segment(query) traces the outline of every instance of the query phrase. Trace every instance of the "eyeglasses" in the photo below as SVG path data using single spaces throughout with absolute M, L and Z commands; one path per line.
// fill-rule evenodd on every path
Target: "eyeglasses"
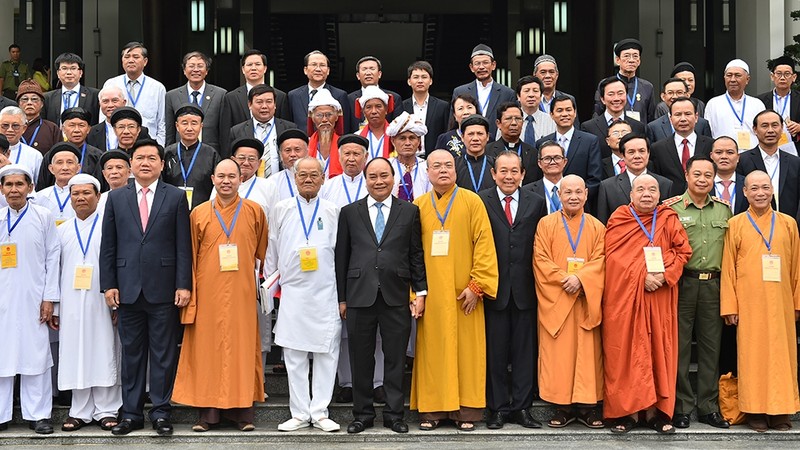
M 235 156 L 236 161 L 237 161 L 241 163 L 245 162 L 254 163 L 259 160 L 258 159 L 257 157 L 251 156 L 237 155 L 239 156 Z
M 558 156 L 547 156 L 539 158 L 539 161 L 541 161 L 547 164 L 555 163 L 559 163 L 566 159 L 562 156 L 556 155 Z
M 327 113 L 317 113 L 313 114 L 313 117 L 318 120 L 329 119 L 330 119 L 337 115 L 338 114 L 334 113 L 329 112 Z
M 783 79 L 783 78 L 787 79 L 791 78 L 794 74 L 794 72 L 775 72 L 772 74 L 776 77 L 774 78 Z
M 685 96 L 686 95 L 686 91 L 682 90 L 676 91 L 669 90 L 671 91 L 665 91 L 664 93 L 669 97 Z
M 24 96 L 19 99 L 20 104 L 21 103 L 38 103 L 42 100 L 37 96 L 28 97 Z
M 453 169 L 454 167 L 454 163 L 450 162 L 446 162 L 448 163 L 434 163 L 428 167 L 434 170 L 440 170 L 443 168 L 449 169 Z
M 617 130 L 609 132 L 609 135 L 615 137 L 622 137 L 630 133 L 632 131 L 626 130 Z
M 139 125 L 133 124 L 130 124 L 126 125 L 115 125 L 114 128 L 115 130 L 120 132 L 125 131 L 133 131 L 137 129 Z
M 0 125 L 0 130 L 6 131 L 10 129 L 17 131 L 21 129 L 22 125 L 18 123 L 11 124 L 5 123 L 1 124 Z
M 624 54 L 619 56 L 620 59 L 626 61 L 636 61 L 640 60 L 640 55 L 638 54 Z
M 328 67 L 328 64 L 326 63 L 311 63 L 306 66 L 314 69 L 318 68 L 323 69 Z

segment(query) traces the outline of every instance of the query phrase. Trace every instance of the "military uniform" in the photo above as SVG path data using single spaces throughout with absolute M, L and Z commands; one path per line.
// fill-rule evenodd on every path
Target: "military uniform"
M 664 204 L 671 207 L 677 214 L 688 236 L 693 252 L 692 256 L 685 266 L 679 287 L 678 308 L 678 372 L 675 414 L 690 414 L 694 406 L 694 395 L 689 380 L 692 333 L 694 328 L 697 342 L 698 379 L 697 383 L 698 393 L 697 401 L 698 417 L 719 412 L 718 399 L 718 370 L 721 335 L 723 324 L 720 314 L 720 275 L 724 239 L 728 226 L 728 220 L 732 215 L 728 201 L 708 195 L 705 205 L 701 208 L 696 205 L 687 192 L 682 195 L 665 200 Z
M 21 82 L 32 77 L 27 64 L 20 61 L 16 63 L 8 60 L 0 64 L 0 76 L 3 80 L 3 95 L 14 100 L 16 97 L 18 87 Z

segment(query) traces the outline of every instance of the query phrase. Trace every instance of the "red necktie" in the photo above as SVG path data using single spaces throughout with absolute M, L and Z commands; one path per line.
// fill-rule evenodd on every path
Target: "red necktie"
M 142 197 L 139 203 L 139 209 L 142 226 L 142 230 L 145 231 L 147 226 L 149 215 L 147 199 L 147 194 L 150 190 L 144 186 L 141 190 Z
M 720 182 L 723 186 L 724 188 L 721 197 L 722 199 L 727 201 L 730 202 L 731 200 L 730 185 L 732 184 L 732 180 L 721 180 Z
M 509 223 L 509 225 L 513 225 L 513 220 L 510 206 L 511 202 L 514 198 L 510 196 L 506 196 L 504 200 L 505 200 L 505 204 L 504 211 L 507 219 Z
M 689 140 L 684 138 L 682 142 L 683 146 L 681 160 L 682 166 L 685 172 L 686 168 L 687 162 L 690 157 L 688 142 L 688 141 Z
M 618 161 L 618 165 L 620 168 L 620 173 L 624 172 L 626 169 L 626 165 L 625 161 L 621 159 L 621 160 Z

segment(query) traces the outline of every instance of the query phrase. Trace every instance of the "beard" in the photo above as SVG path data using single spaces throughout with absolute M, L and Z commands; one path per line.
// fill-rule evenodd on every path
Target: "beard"
M 332 142 L 333 132 L 331 129 L 320 129 L 318 130 L 319 140 L 320 144 L 329 144 Z

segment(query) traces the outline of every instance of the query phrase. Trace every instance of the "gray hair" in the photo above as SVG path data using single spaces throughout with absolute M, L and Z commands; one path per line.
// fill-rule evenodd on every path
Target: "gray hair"
M 106 95 L 112 93 L 118 93 L 121 98 L 125 99 L 125 94 L 121 88 L 115 85 L 110 85 L 101 89 L 98 94 L 98 100 L 102 99 Z
M 0 110 L 0 117 L 5 116 L 17 116 L 21 117 L 24 124 L 27 124 L 27 119 L 25 114 L 23 110 L 16 106 L 8 106 Z

